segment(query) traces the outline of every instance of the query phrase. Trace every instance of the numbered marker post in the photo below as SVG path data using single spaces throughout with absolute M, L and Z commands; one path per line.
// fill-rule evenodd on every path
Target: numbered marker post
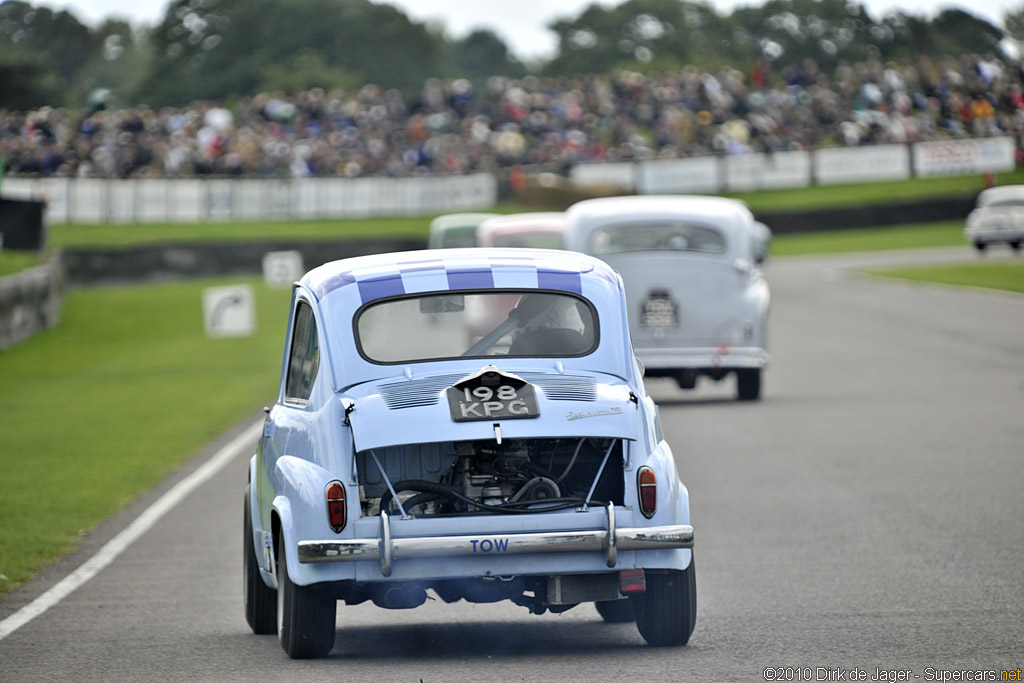
M 203 291 L 202 300 L 206 336 L 217 338 L 230 337 L 251 336 L 255 330 L 255 312 L 253 291 L 250 285 L 236 285 L 231 286 L 207 288 Z
M 279 251 L 265 253 L 262 260 L 263 272 L 266 284 L 270 287 L 289 287 L 304 274 L 302 254 L 298 251 Z

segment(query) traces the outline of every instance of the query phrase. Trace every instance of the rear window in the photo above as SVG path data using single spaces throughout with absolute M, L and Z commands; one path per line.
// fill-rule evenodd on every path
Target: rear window
M 597 256 L 616 253 L 642 251 L 678 251 L 712 253 L 722 253 L 727 249 L 724 235 L 717 230 L 706 226 L 675 222 L 663 223 L 631 223 L 605 227 L 594 231 L 591 238 L 592 253 Z
M 489 290 L 485 292 L 438 292 L 371 302 L 358 311 L 354 323 L 357 346 L 362 356 L 371 362 L 384 364 L 449 359 L 503 356 L 514 357 L 570 357 L 587 355 L 595 349 L 599 340 L 598 318 L 592 304 L 581 297 L 565 292 L 540 291 Z

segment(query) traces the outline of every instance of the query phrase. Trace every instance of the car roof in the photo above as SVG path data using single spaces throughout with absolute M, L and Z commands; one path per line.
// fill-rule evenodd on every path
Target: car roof
M 647 216 L 662 214 L 682 214 L 712 218 L 748 218 L 752 216 L 745 203 L 738 200 L 723 197 L 700 195 L 636 195 L 628 196 L 607 197 L 584 200 L 573 205 L 565 212 L 569 218 L 581 215 L 593 218 L 618 216 L 623 214 Z
M 1006 185 L 988 188 L 979 193 L 977 201 L 977 207 L 986 206 L 997 202 L 1011 200 L 1017 200 L 1024 201 L 1024 185 Z
M 599 259 L 582 254 L 540 249 L 465 248 L 461 249 L 441 249 L 369 255 L 331 262 L 312 270 L 303 277 L 300 283 L 321 299 L 334 291 L 350 286 L 357 287 L 362 304 L 374 299 L 410 293 L 462 289 L 510 288 L 520 287 L 562 289 L 580 293 L 580 280 L 584 277 L 596 277 L 616 282 L 618 277 L 609 266 Z
M 733 256 L 745 254 L 749 247 L 750 233 L 754 218 L 746 204 L 738 200 L 715 196 L 695 195 L 676 195 L 670 196 L 646 195 L 634 196 L 607 197 L 584 200 L 573 205 L 566 211 L 566 222 L 565 245 L 568 250 L 585 251 L 589 250 L 591 232 L 601 228 L 641 221 L 690 220 L 710 224 L 729 235 L 727 242 L 728 253 Z

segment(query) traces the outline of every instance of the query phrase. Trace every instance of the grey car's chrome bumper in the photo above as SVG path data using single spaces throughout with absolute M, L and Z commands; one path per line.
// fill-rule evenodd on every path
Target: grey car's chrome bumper
M 687 525 L 616 529 L 614 507 L 610 504 L 606 507 L 608 524 L 606 529 L 528 533 L 460 535 L 392 538 L 387 512 L 381 512 L 381 534 L 379 538 L 313 541 L 303 541 L 298 544 L 298 558 L 301 563 L 364 561 L 379 560 L 384 577 L 390 575 L 393 560 L 428 557 L 470 556 L 482 552 L 499 552 L 503 555 L 578 552 L 603 552 L 609 567 L 617 565 L 617 551 L 693 548 L 693 528 Z

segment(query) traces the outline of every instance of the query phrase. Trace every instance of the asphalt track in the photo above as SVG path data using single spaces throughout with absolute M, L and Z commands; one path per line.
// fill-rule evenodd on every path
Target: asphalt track
M 1000 671 L 1024 666 L 1024 296 L 883 281 L 852 274 L 847 268 L 875 263 L 975 258 L 967 248 L 881 255 L 776 259 L 767 268 L 773 296 L 770 337 L 772 358 L 761 403 L 736 404 L 731 381 L 685 393 L 660 380 L 649 383 L 692 500 L 698 574 L 698 626 L 688 647 L 672 649 L 647 648 L 632 625 L 604 625 L 590 605 L 539 618 L 516 606 L 430 603 L 409 612 L 339 604 L 337 643 L 329 659 L 290 662 L 272 636 L 253 636 L 243 621 L 241 599 L 241 498 L 249 449 L 239 452 L 213 477 L 201 484 L 91 579 L 46 611 L 0 640 L 0 683 L 39 681 L 517 681 L 740 681 L 779 680 L 871 680 L 897 680 L 897 671 L 909 671 L 902 680 L 999 680 Z M 83 540 L 83 550 L 0 602 L 0 621 L 41 595 L 129 525 L 139 513 L 233 438 L 229 433 L 183 471 Z

